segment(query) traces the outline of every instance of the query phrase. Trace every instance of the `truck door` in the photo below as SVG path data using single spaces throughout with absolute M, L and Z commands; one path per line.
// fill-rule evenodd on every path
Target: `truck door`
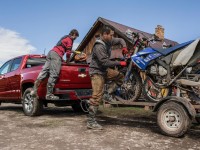
M 7 87 L 8 94 L 7 99 L 10 100 L 18 100 L 20 96 L 20 82 L 21 78 L 20 71 L 20 66 L 22 59 L 22 57 L 18 57 L 20 58 L 15 58 L 12 63 L 11 68 L 9 73 L 7 73 L 7 81 L 8 83 L 6 89 Z
M 7 88 L 7 83 L 8 85 L 7 80 L 7 74 L 9 71 L 11 66 L 12 60 L 11 60 L 7 62 L 3 65 L 2 66 L 0 69 L 0 100 L 7 100 L 8 93 Z

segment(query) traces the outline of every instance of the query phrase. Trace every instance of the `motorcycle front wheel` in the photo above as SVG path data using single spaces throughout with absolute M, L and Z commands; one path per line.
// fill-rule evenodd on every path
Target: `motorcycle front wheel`
M 118 93 L 119 93 L 118 95 L 124 100 L 132 101 L 136 101 L 140 98 L 142 91 L 142 80 L 139 74 L 135 69 L 134 71 L 132 71 L 130 76 L 128 80 L 124 83 L 123 83 L 119 89 Z

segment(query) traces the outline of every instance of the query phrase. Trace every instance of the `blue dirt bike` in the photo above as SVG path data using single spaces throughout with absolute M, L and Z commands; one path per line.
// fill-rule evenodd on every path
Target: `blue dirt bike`
M 127 34 L 127 37 L 131 37 L 130 38 L 132 42 L 132 46 L 133 47 L 129 48 L 130 52 L 131 53 L 125 56 L 115 56 L 112 58 L 110 59 L 114 60 L 118 60 L 120 61 L 122 60 L 127 62 L 127 67 L 122 67 L 118 66 L 114 68 L 116 69 L 124 74 L 125 77 L 124 80 L 123 84 L 118 88 L 114 94 L 114 95 L 117 100 L 126 101 L 134 101 L 138 100 L 141 95 L 142 91 L 142 79 L 140 75 L 140 70 L 136 67 L 134 66 L 133 61 L 132 61 L 130 56 L 135 53 L 142 49 L 143 49 L 149 45 L 149 42 L 151 42 L 155 41 L 155 39 L 151 37 L 150 39 L 143 37 L 144 38 L 140 38 L 140 34 L 138 33 L 131 32 Z M 105 92 L 108 88 L 109 84 L 111 84 L 112 81 L 105 83 Z M 113 52 L 116 53 L 118 52 Z
M 159 49 L 147 48 L 138 52 L 131 57 L 133 64 L 135 64 L 139 70 L 145 74 L 145 78 L 143 88 L 144 96 L 148 99 L 152 101 L 158 101 L 162 98 L 171 95 L 172 89 L 176 90 L 175 94 L 180 96 L 180 95 L 185 93 L 189 93 L 189 95 L 195 95 L 195 97 L 198 97 L 198 102 L 200 99 L 200 94 L 199 96 L 200 90 L 200 78 L 198 73 L 194 73 L 194 68 L 199 68 L 200 52 L 200 39 L 190 41 L 165 49 Z M 196 72 L 200 72 L 197 69 Z M 180 92 L 177 92 L 177 88 L 178 90 Z M 182 91 L 184 93 L 179 93 Z

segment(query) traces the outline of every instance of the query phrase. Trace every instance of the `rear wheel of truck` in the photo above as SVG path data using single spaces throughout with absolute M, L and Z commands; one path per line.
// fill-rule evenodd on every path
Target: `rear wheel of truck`
M 185 109 L 182 105 L 175 102 L 166 102 L 159 108 L 157 116 L 157 121 L 158 125 L 160 128 L 163 134 L 174 137 L 180 137 L 184 135 L 188 130 L 190 127 L 192 121 L 188 115 L 188 114 Z
M 42 101 L 36 98 L 31 97 L 30 93 L 32 90 L 32 88 L 27 88 L 24 93 L 23 96 L 22 102 L 24 114 L 28 116 L 37 116 L 42 114 L 43 106 L 43 105 Z
M 80 112 L 87 113 L 89 105 L 88 107 L 88 104 L 84 101 L 80 101 L 74 104 L 72 104 L 72 108 L 74 112 Z

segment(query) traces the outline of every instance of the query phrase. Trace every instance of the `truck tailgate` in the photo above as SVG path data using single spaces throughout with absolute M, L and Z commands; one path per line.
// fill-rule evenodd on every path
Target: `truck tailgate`
M 65 88 L 91 88 L 91 83 L 89 73 L 89 69 L 88 65 L 76 64 L 70 64 L 66 65 L 62 65 L 60 75 L 57 82 L 56 87 Z

